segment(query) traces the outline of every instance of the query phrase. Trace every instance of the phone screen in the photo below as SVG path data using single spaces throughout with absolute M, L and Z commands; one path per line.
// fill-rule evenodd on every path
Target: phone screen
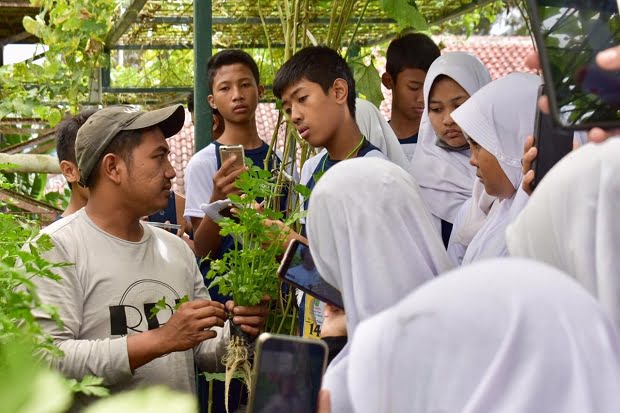
M 326 303 L 342 309 L 344 309 L 341 293 L 335 288 L 322 279 L 314 263 L 309 247 L 295 239 L 289 246 L 278 271 L 279 276 L 285 281 L 292 285 Z
M 550 115 L 538 111 L 536 125 L 534 135 L 535 143 L 538 153 L 531 168 L 535 171 L 535 178 L 531 188 L 534 189 L 551 168 L 565 156 L 573 150 L 574 131 L 559 128 L 555 125 Z
M 315 413 L 317 409 L 317 401 L 327 354 L 326 347 L 320 340 L 310 339 L 289 340 L 272 336 L 260 343 L 259 355 L 256 362 L 256 376 L 255 380 L 252 407 L 252 413 L 271 413 L 282 412 Z
M 582 129 L 594 126 L 610 127 L 620 125 L 620 72 L 606 71 L 599 68 L 594 60 L 598 52 L 620 44 L 620 23 L 617 0 L 529 0 L 533 29 L 537 42 L 546 83 L 549 88 L 549 96 L 553 114 L 562 125 L 576 129 Z

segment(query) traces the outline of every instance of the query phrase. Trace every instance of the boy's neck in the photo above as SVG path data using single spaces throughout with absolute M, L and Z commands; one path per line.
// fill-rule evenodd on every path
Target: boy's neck
M 418 133 L 420 125 L 421 119 L 417 120 L 412 120 L 405 117 L 404 115 L 397 111 L 392 110 L 391 118 L 389 123 L 392 129 L 396 135 L 398 139 L 406 139 Z
M 348 119 L 337 131 L 335 135 L 325 146 L 330 159 L 339 161 L 348 158 L 354 158 L 359 150 L 360 143 L 362 138 L 362 134 L 357 125 L 354 121 Z
M 66 217 L 76 212 L 82 208 L 87 205 L 87 199 L 86 199 L 79 195 L 78 188 L 72 188 L 72 193 L 68 204 L 66 208 L 61 215 L 62 217 Z
M 251 120 L 245 123 L 234 123 L 225 121 L 225 128 L 221 137 L 217 140 L 219 144 L 228 145 L 243 145 L 244 149 L 255 149 L 259 148 L 263 145 L 263 141 L 260 138 L 257 131 L 255 118 L 252 118 Z

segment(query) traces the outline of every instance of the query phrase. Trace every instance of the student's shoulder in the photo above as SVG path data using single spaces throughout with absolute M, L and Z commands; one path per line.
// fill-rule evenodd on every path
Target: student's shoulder
M 42 229 L 40 233 L 45 234 L 53 238 L 61 237 L 65 234 L 74 230 L 79 224 L 83 210 L 80 210 L 66 217 L 62 217 L 51 224 Z
M 210 143 L 209 145 L 194 154 L 189 161 L 187 166 L 188 168 L 193 167 L 198 165 L 205 166 L 217 165 L 216 148 L 216 143 Z

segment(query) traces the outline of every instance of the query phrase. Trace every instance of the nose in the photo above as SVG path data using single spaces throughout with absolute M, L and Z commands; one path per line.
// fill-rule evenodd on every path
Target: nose
M 449 126 L 454 125 L 455 122 L 454 121 L 451 117 L 451 111 L 445 111 L 445 114 L 443 120 L 444 125 Z
M 290 114 L 291 122 L 296 125 L 300 123 L 303 118 L 301 111 L 295 106 L 297 105 L 292 105 Z
M 234 86 L 236 87 L 233 87 L 233 101 L 245 100 L 242 92 L 242 88 L 238 86 Z
M 471 166 L 478 168 L 478 161 L 476 153 L 474 149 L 473 149 L 470 144 L 470 151 L 471 153 L 469 161 Z
M 166 163 L 165 168 L 164 175 L 166 178 L 171 180 L 172 179 L 176 177 L 176 172 L 169 159 L 169 157 L 166 158 Z

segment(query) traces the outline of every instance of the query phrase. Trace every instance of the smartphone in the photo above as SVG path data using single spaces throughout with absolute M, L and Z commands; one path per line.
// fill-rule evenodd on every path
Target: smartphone
M 328 352 L 327 344 L 321 340 L 264 333 L 257 338 L 254 366 L 251 397 L 249 403 L 247 413 L 256 413 L 285 412 L 306 413 L 315 413 L 317 409 L 317 400 L 321 385 L 322 377 L 326 367 Z
M 532 191 L 538 184 L 552 167 L 562 158 L 573 150 L 574 130 L 560 128 L 554 123 L 553 118 L 549 115 L 537 109 L 534 132 L 534 145 L 537 149 L 538 153 L 536 158 L 532 164 L 532 168 L 535 172 L 535 178 L 531 185 Z M 540 85 L 539 96 L 544 93 L 544 85 Z
M 334 306 L 340 309 L 344 309 L 344 306 L 341 293 L 335 288 L 321 278 L 312 258 L 309 246 L 297 240 L 293 240 L 289 245 L 283 257 L 277 272 L 278 276 L 284 281 L 291 285 L 323 302 Z
M 620 127 L 620 71 L 604 71 L 596 64 L 595 59 L 598 52 L 620 44 L 620 20 L 617 0 L 527 0 L 533 33 L 535 38 L 547 89 L 551 112 L 555 122 L 563 127 L 575 130 L 588 129 L 596 126 L 604 128 Z
M 225 163 L 232 155 L 236 156 L 236 159 L 233 164 L 235 170 L 245 166 L 244 147 L 241 145 L 220 145 L 219 149 L 221 164 Z

